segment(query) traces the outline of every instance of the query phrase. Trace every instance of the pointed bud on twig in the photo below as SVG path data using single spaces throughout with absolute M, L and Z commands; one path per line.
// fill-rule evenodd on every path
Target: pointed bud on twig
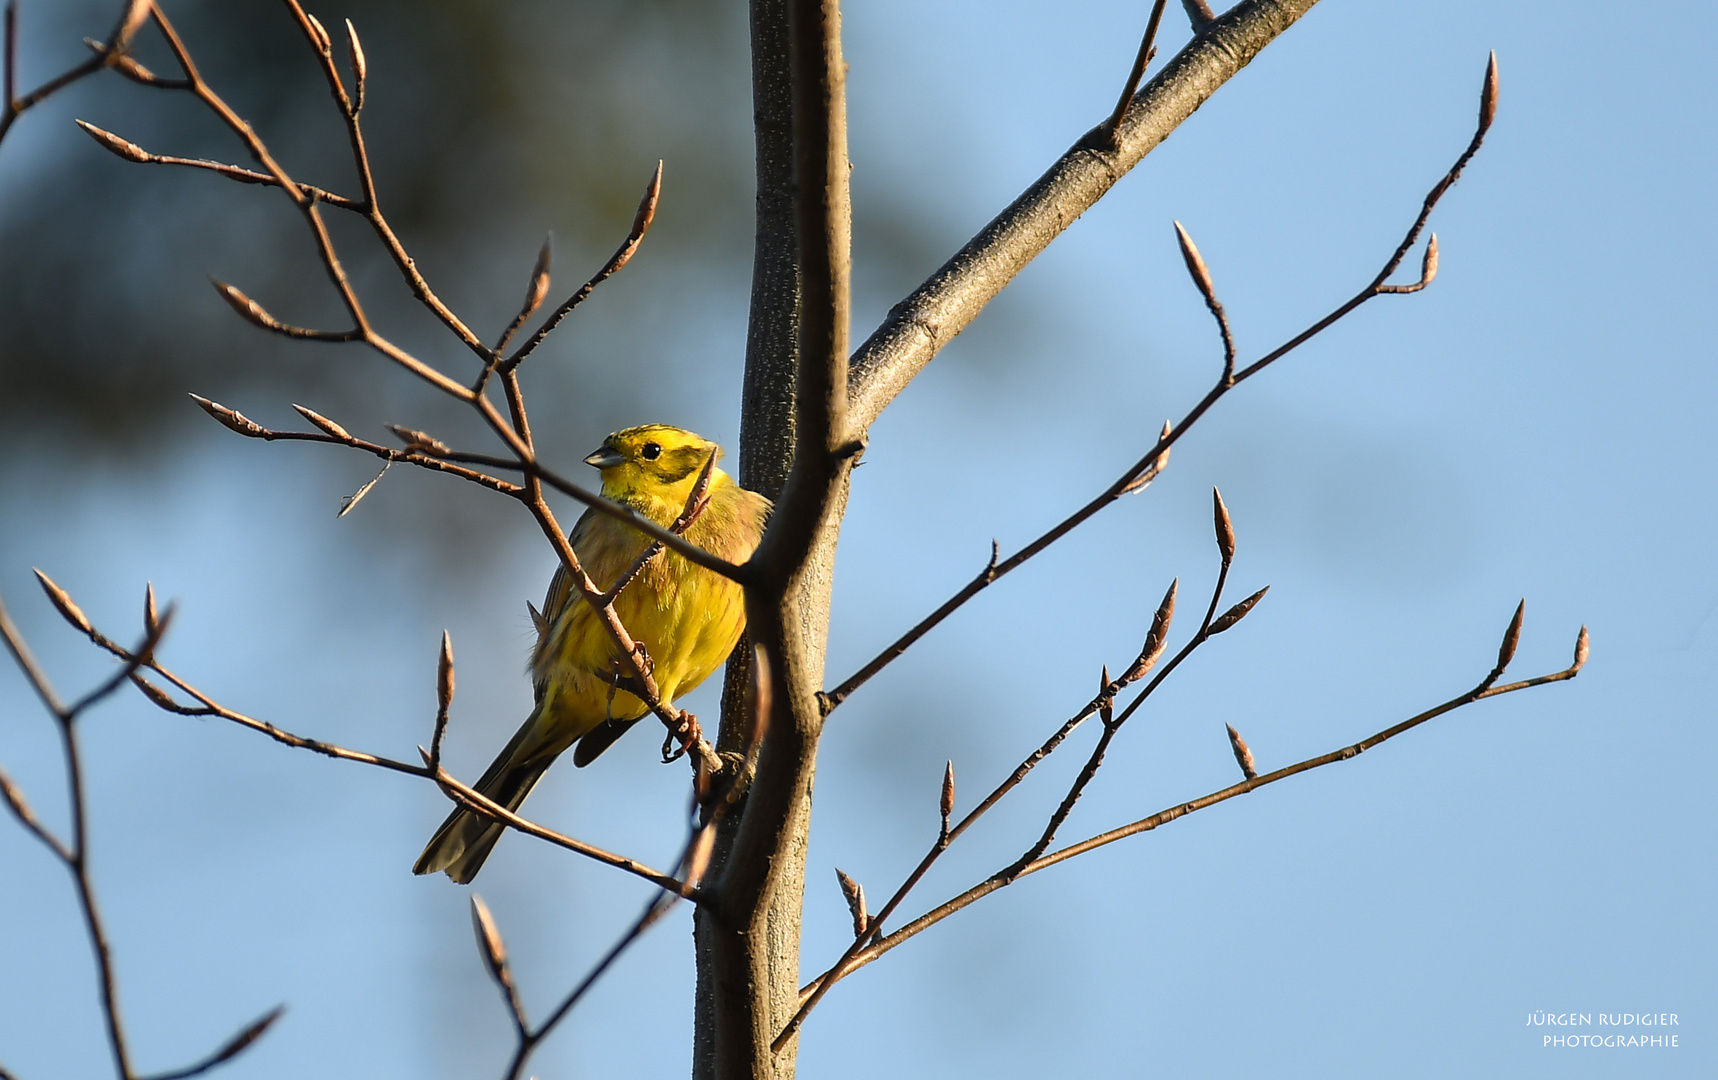
M 836 872 L 841 890 L 850 910 L 853 922 L 855 936 L 859 937 L 864 935 L 869 927 L 869 917 L 863 887 L 837 867 Z
M 146 583 L 146 593 L 144 607 L 144 628 L 147 635 L 157 635 L 159 624 L 156 601 L 152 583 Z
M 249 1025 L 230 1040 L 200 1066 L 201 1069 L 211 1068 L 235 1057 L 263 1035 L 285 1011 L 286 1007 L 283 1003 Z
M 635 218 L 630 235 L 640 241 L 651 227 L 659 203 L 664 171 L 664 162 L 660 158 L 635 213 Z
M 941 790 L 939 807 L 942 824 L 941 829 L 941 834 L 945 839 L 950 832 L 952 811 L 954 807 L 955 793 L 955 777 L 951 759 L 946 764 Z
M 337 423 L 301 405 L 293 404 L 292 408 L 302 416 L 325 433 L 337 439 L 350 443 L 354 439 L 347 430 Z
M 425 454 L 436 457 L 444 457 L 451 453 L 451 449 L 445 444 L 424 432 L 389 423 L 384 425 L 405 444 L 408 452 Z
M 552 237 L 546 237 L 541 247 L 531 276 L 528 283 L 526 299 L 520 314 L 521 321 L 530 317 L 541 305 L 546 297 L 551 285 Z
M 1166 649 L 1168 632 L 1173 618 L 1178 590 L 1178 579 L 1174 579 L 1166 592 L 1155 613 L 1141 652 L 1122 678 L 1121 686 L 1131 683 L 1147 675 Z
M 120 55 L 111 59 L 108 64 L 121 75 L 135 82 L 145 85 L 155 85 L 159 80 L 151 70 L 128 55 Z M 99 50 L 99 43 L 95 43 Z M 86 44 L 90 43 L 86 38 Z
M 1207 636 L 1214 636 L 1231 628 L 1249 613 L 1268 591 L 1269 585 L 1229 608 L 1212 623 Z
M 450 634 L 444 629 L 438 661 L 437 683 L 438 707 L 444 714 L 448 709 L 455 694 L 455 673 Z
M 1422 259 L 1422 270 L 1420 282 L 1421 287 L 1429 285 L 1437 275 L 1439 263 L 1439 256 L 1437 238 L 1435 232 L 1429 235 L 1427 246 Z
M 1257 775 L 1253 756 L 1246 742 L 1234 727 L 1226 724 L 1228 735 L 1236 760 L 1247 780 L 1255 779 Z
M 21 790 L 17 788 L 8 775 L 0 770 L 0 798 L 3 798 L 15 816 L 28 827 L 39 828 L 36 817 Z
M 1177 220 L 1174 225 L 1182 255 L 1187 269 L 1195 284 L 1208 304 L 1216 304 L 1214 285 L 1207 266 L 1190 236 L 1181 224 Z
M 149 163 L 153 157 L 140 147 L 112 133 L 81 120 L 74 122 L 103 147 L 118 156 L 135 163 Z
M 479 895 L 471 894 L 470 903 L 474 930 L 488 969 L 492 977 L 503 990 L 512 993 L 512 982 L 508 958 L 504 942 L 489 910 Z
M 1112 682 L 1109 676 L 1106 663 L 1102 668 L 1100 676 L 1100 688 L 1098 696 L 1099 714 L 1102 722 L 1107 728 L 1113 721 L 1113 696 L 1111 692 Z
M 93 626 L 81 609 L 68 594 L 39 569 L 33 570 L 41 587 L 57 610 L 70 624 L 83 633 L 92 637 L 95 633 Z
M 249 419 L 239 412 L 197 395 L 191 394 L 192 399 L 206 412 L 229 429 L 248 437 L 260 437 L 269 434 L 267 430 Z
M 1167 467 L 1172 449 L 1166 445 L 1163 450 L 1131 481 L 1120 490 L 1122 494 L 1134 493 L 1145 488 Z M 1157 441 L 1163 444 L 1169 437 L 1173 429 L 1170 421 L 1166 420 Z
M 331 40 L 327 32 L 318 19 L 313 15 L 306 13 L 306 17 L 316 46 L 321 54 L 328 55 L 331 51 Z
M 1213 487 L 1214 511 L 1214 522 L 1216 537 L 1223 563 L 1227 564 L 1231 562 L 1236 550 L 1236 541 L 1229 513 L 1218 489 Z
M 367 61 L 359 37 L 351 20 L 346 18 L 345 23 L 348 34 L 349 57 L 354 76 L 356 89 L 359 100 L 361 101 L 367 72 Z
M 211 277 L 211 282 L 225 301 L 243 318 L 260 328 L 273 331 L 281 331 L 283 325 L 258 304 L 237 288 Z
M 1524 598 L 1518 605 L 1501 643 L 1495 670 L 1497 674 L 1501 674 L 1512 660 L 1519 643 L 1524 615 L 1524 607 L 1525 603 Z
M 1588 659 L 1589 651 L 1589 640 L 1587 627 L 1583 625 L 1580 630 L 1574 652 L 1573 662 L 1570 669 L 1571 673 L 1578 673 L 1585 665 Z
M 1495 117 L 1497 106 L 1498 82 L 1498 72 L 1495 51 L 1491 51 L 1489 58 L 1480 103 L 1478 134 L 1482 137 L 1491 125 Z

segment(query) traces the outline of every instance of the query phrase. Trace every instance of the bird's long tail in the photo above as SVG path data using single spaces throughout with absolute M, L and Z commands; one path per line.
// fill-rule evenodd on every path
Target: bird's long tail
M 431 838 L 413 868 L 413 873 L 421 875 L 444 870 L 455 883 L 468 883 L 475 877 L 506 827 L 462 807 L 452 812 Z M 535 748 L 527 750 L 527 742 L 534 733 L 536 717 L 534 713 L 496 758 L 474 787 L 476 791 L 510 810 L 517 810 L 536 783 L 559 754 Z

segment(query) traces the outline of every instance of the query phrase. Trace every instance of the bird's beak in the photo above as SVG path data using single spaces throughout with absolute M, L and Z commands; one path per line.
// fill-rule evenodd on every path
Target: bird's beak
M 621 452 L 605 444 L 583 459 L 586 463 L 602 471 L 620 465 L 625 459 Z

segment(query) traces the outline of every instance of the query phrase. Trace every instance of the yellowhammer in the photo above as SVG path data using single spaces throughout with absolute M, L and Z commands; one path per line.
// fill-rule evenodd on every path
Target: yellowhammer
M 585 766 L 648 711 L 643 701 L 616 685 L 616 675 L 632 670 L 589 604 L 576 593 L 562 568 L 553 576 L 538 625 L 539 638 L 530 663 L 537 705 L 474 788 L 508 809 L 517 809 L 555 758 L 579 740 L 574 763 Z M 745 627 L 742 587 L 665 549 L 654 556 L 613 602 L 622 624 L 648 651 L 662 702 L 668 703 L 699 685 L 727 659 Z M 613 433 L 585 461 L 601 470 L 601 494 L 667 527 L 680 517 L 705 465 L 720 447 L 688 431 L 664 425 L 644 425 Z M 713 464 L 705 504 L 684 534 L 688 541 L 733 563 L 745 563 L 758 545 L 771 504 L 767 498 L 742 488 Z M 457 809 L 438 829 L 413 868 L 418 875 L 443 870 L 457 883 L 472 881 L 505 828 L 465 809 Z M 652 542 L 642 533 L 608 516 L 587 509 L 569 537 L 581 564 L 598 589 L 609 589 Z

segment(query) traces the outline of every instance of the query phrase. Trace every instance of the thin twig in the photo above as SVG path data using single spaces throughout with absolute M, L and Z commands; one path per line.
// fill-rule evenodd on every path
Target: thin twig
M 1155 828 L 1186 815 L 1306 771 L 1348 759 L 1447 712 L 1484 699 L 1570 679 L 1579 672 L 1587 657 L 1587 632 L 1583 626 L 1577 642 L 1574 664 L 1561 671 L 1501 686 L 1481 686 L 1412 717 L 1359 742 L 1228 787 L 1079 842 L 1034 860 L 1011 878 L 996 874 L 858 952 L 853 962 L 842 973 L 842 978 L 977 900 L 1022 878 L 1094 849 Z M 808 1001 L 829 981 L 829 972 L 801 989 L 802 1000 Z
M 1205 0 L 1182 0 L 1183 6 L 1195 35 L 1201 34 L 1214 22 L 1216 17 Z
M 1108 132 L 1109 147 L 1113 150 L 1119 147 L 1121 124 L 1151 60 L 1156 53 L 1155 40 L 1167 0 L 1155 0 L 1132 68 L 1113 112 L 1102 128 Z

